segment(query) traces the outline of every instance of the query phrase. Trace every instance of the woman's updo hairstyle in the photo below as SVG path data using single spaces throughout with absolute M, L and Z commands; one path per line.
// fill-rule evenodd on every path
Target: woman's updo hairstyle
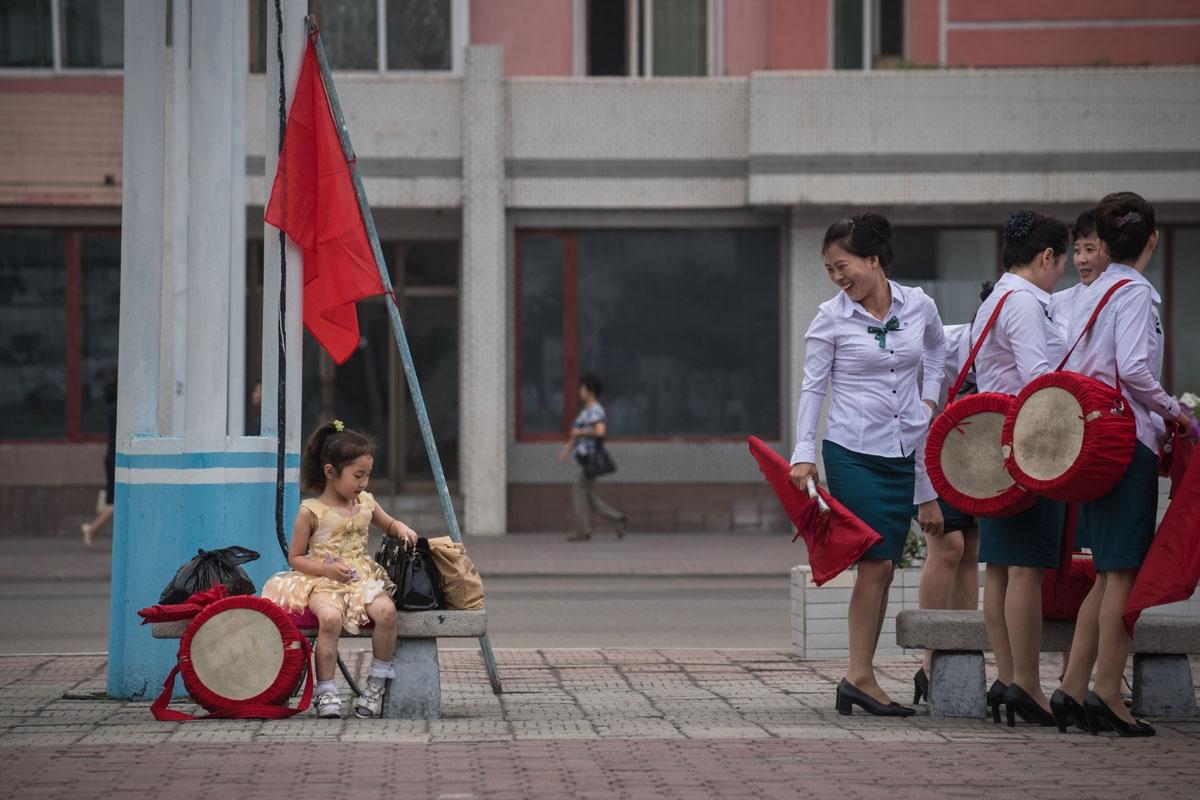
M 893 251 L 891 243 L 892 226 L 884 216 L 876 213 L 866 212 L 840 220 L 829 227 L 825 235 L 822 247 L 822 253 L 826 252 L 831 245 L 836 245 L 847 252 L 860 258 L 877 257 L 882 268 L 886 271 L 893 259 Z
M 1006 269 L 1030 263 L 1040 253 L 1047 249 L 1051 250 L 1056 257 L 1066 252 L 1070 245 L 1069 231 L 1066 225 L 1060 220 L 1027 210 L 1012 212 L 1002 227 L 1002 236 L 1004 241 L 1002 261 Z
M 300 467 L 301 486 L 303 490 L 320 493 L 324 491 L 326 483 L 324 464 L 333 465 L 335 473 L 339 475 L 345 466 L 361 456 L 366 455 L 375 456 L 376 444 L 372 438 L 358 431 L 347 429 L 341 421 L 333 420 L 318 426 L 309 437 L 304 447 Z
M 1112 261 L 1116 263 L 1132 264 L 1142 253 L 1155 229 L 1155 214 L 1153 206 L 1138 194 L 1131 192 L 1117 192 L 1105 196 L 1095 210 L 1095 224 L 1098 237 L 1107 245 Z

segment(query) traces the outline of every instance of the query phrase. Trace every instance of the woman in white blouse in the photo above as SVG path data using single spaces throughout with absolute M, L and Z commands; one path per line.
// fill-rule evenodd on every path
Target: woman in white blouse
M 887 605 L 888 589 L 910 527 L 914 503 L 919 506 L 918 518 L 925 533 L 939 535 L 944 521 L 923 465 L 924 440 L 941 391 L 945 338 L 936 306 L 919 288 L 902 286 L 888 279 L 885 271 L 892 259 L 891 225 L 880 214 L 862 213 L 832 224 L 825 235 L 822 251 L 828 276 L 842 291 L 821 305 L 805 336 L 804 375 L 790 477 L 800 487 L 816 477 L 817 425 L 828 385 L 832 388 L 822 452 L 828 487 L 833 495 L 884 538 L 861 557 L 849 607 L 849 669 L 837 689 L 837 712 L 850 715 L 854 704 L 875 715 L 909 716 L 915 709 L 895 703 L 877 683 L 873 659 Z
M 1050 701 L 1061 731 L 1071 724 L 1097 732 L 1110 729 L 1124 736 L 1151 736 L 1155 731 L 1149 724 L 1134 720 L 1122 702 L 1120 686 L 1131 643 L 1121 619 L 1135 579 L 1154 534 L 1157 508 L 1157 434 L 1154 416 L 1185 426 L 1188 419 L 1155 378 L 1154 338 L 1148 335 L 1154 320 L 1153 289 L 1141 276 L 1158 242 L 1153 206 L 1131 191 L 1107 195 L 1096 208 L 1096 229 L 1111 255 L 1113 264 L 1082 295 L 1074 320 L 1071 341 L 1077 337 L 1103 295 L 1120 279 L 1135 278 L 1133 282 L 1116 290 L 1089 333 L 1071 355 L 1067 368 L 1119 388 L 1135 417 L 1137 440 L 1133 459 L 1121 481 L 1107 495 L 1080 505 L 1080 520 L 1088 531 L 1098 578 L 1080 610 L 1064 680 Z M 1091 693 L 1086 690 L 1094 663 L 1096 672 Z
M 984 616 L 997 665 L 998 677 L 986 696 L 997 722 L 1001 701 L 1007 706 L 1009 723 L 1014 725 L 1016 716 L 1041 725 L 1055 724 L 1038 676 L 1042 622 L 1041 588 L 1045 569 L 1057 567 L 1066 509 L 1064 503 L 1041 498 L 1032 508 L 1003 519 L 980 519 L 980 561 L 985 563 Z M 978 390 L 1017 395 L 1031 380 L 1054 368 L 1065 354 L 1064 338 L 1047 313 L 1053 289 L 1063 276 L 1069 239 L 1067 227 L 1060 221 L 1028 210 L 1012 213 L 1003 227 L 1003 263 L 1007 270 L 976 314 L 971 337 L 976 343 L 999 301 L 1007 296 L 996 323 L 980 348 L 975 365 Z

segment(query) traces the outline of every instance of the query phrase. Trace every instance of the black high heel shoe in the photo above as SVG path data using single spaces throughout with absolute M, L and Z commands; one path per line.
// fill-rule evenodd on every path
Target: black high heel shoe
M 914 677 L 914 695 L 913 704 L 915 705 L 925 699 L 927 702 L 929 695 L 929 678 L 923 667 L 917 671 Z
M 1073 724 L 1076 728 L 1086 732 L 1090 730 L 1083 707 L 1073 698 L 1061 689 L 1056 689 L 1050 699 L 1051 712 L 1054 718 L 1060 733 L 1066 733 L 1068 728 Z
M 1008 686 L 997 679 L 989 689 L 986 696 L 987 705 L 990 710 L 994 724 L 1001 724 L 1001 709 Z
M 1004 703 L 1006 707 L 1007 723 L 1008 727 L 1015 727 L 1015 717 L 1019 715 L 1024 721 L 1046 727 L 1056 726 L 1055 716 L 1041 707 L 1039 703 L 1017 684 L 1013 683 L 1008 686 L 1004 696 Z
M 851 715 L 853 706 L 857 705 L 869 714 L 878 716 L 905 717 L 911 716 L 916 713 L 915 709 L 903 706 L 895 702 L 885 704 L 880 702 L 851 684 L 844 677 L 838 685 L 836 692 L 836 709 L 840 715 Z
M 1102 730 L 1111 730 L 1123 737 L 1146 737 L 1153 736 L 1157 733 L 1154 728 L 1146 722 L 1138 720 L 1131 724 L 1118 717 L 1094 692 L 1089 692 L 1082 705 L 1088 727 L 1093 735 L 1097 735 Z

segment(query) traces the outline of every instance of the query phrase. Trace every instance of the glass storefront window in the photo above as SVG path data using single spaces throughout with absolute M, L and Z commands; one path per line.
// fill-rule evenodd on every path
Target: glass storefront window
M 118 325 L 120 298 L 120 238 L 114 235 L 104 236 L 84 235 L 82 239 L 82 268 L 83 290 L 82 297 L 81 360 L 82 428 L 84 434 L 108 436 L 111 412 L 115 404 L 115 384 L 117 377 Z
M 900 284 L 920 286 L 935 302 L 943 323 L 947 325 L 971 322 L 980 303 L 979 296 L 982 282 L 997 279 L 999 267 L 999 234 L 994 228 L 896 228 L 893 235 L 894 260 L 890 270 L 890 276 Z
M 1196 343 L 1200 341 L 1200 318 L 1193 310 L 1200 307 L 1200 227 L 1182 227 L 1174 229 L 1171 250 L 1171 297 L 1165 298 L 1171 309 L 1168 320 L 1169 350 L 1171 354 L 1171 376 L 1169 389 L 1177 396 L 1187 392 L 1200 395 L 1200 350 Z
M 66 403 L 66 271 L 64 234 L 58 231 L 33 229 L 0 229 L 0 316 L 4 321 L 0 328 L 0 439 L 65 439 L 67 434 Z
M 0 67 L 17 68 L 53 68 L 52 9 L 50 0 L 7 0 L 0 4 Z
M 559 433 L 564 429 L 563 300 L 564 274 L 564 243 L 561 238 L 527 237 L 520 244 L 519 266 L 520 350 L 521 354 L 520 393 L 520 424 L 523 433 Z

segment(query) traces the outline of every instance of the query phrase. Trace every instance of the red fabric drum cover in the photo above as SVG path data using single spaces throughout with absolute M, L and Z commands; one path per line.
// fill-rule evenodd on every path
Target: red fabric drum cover
M 268 600 L 254 596 L 232 596 L 205 607 L 192 621 L 181 637 L 178 654 L 179 667 L 184 686 L 196 703 L 211 711 L 242 705 L 284 705 L 298 687 L 307 667 L 308 644 L 284 610 Z
M 1131 463 L 1136 442 L 1135 420 L 1119 390 L 1093 378 L 1077 373 L 1060 371 L 1045 374 L 1031 381 L 1019 394 L 1008 412 L 1002 434 L 1005 467 L 1019 484 L 1032 492 L 1054 499 L 1071 502 L 1086 502 L 1103 496 L 1117 484 Z
M 933 422 L 926 442 L 926 465 L 930 481 L 941 499 L 962 512 L 984 518 L 1006 517 L 1028 509 L 1038 498 L 1016 482 L 1005 467 L 1000 435 L 1014 397 L 1005 393 L 989 392 L 967 396 L 952 403 Z

